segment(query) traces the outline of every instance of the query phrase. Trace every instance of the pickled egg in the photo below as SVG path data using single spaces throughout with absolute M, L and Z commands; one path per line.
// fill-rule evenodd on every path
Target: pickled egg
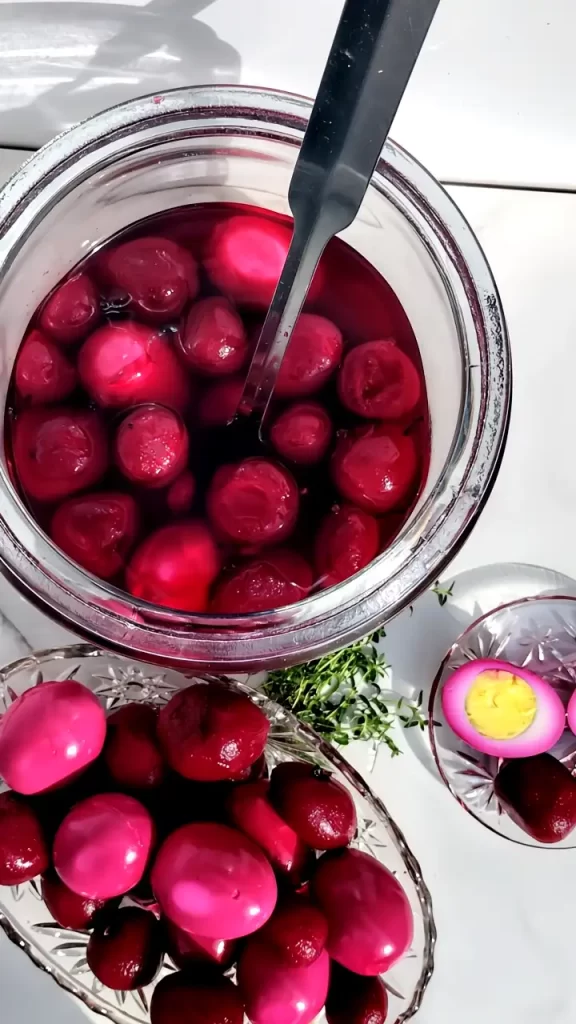
M 442 706 L 448 724 L 461 739 L 480 752 L 501 758 L 528 757 L 550 751 L 564 731 L 566 715 L 562 701 L 550 684 L 531 671 L 497 660 L 483 659 L 468 663 L 456 670 L 445 683 L 442 692 Z

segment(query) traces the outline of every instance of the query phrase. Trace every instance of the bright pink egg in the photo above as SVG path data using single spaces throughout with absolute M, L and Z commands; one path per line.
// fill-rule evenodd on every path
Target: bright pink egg
M 108 899 L 122 895 L 138 884 L 144 874 L 154 839 L 154 828 L 150 815 L 144 806 L 132 797 L 118 793 L 101 793 L 75 805 L 59 827 L 54 843 L 54 866 L 61 880 L 74 892 L 92 899 Z
M 194 475 L 188 470 L 184 470 L 169 487 L 166 496 L 166 503 L 170 512 L 174 515 L 183 515 L 190 511 L 192 507 L 196 490 L 196 485 Z
M 396 344 L 393 339 L 367 342 L 352 349 L 347 353 L 338 376 L 338 392 L 341 401 L 346 408 L 360 416 L 371 419 L 397 420 L 413 412 L 419 401 L 421 393 L 421 380 L 418 371 L 410 359 Z
M 55 343 L 47 336 L 34 329 L 25 340 L 18 353 L 15 368 L 15 378 L 16 388 L 20 396 L 34 404 L 47 404 L 64 399 L 70 395 L 76 386 L 77 378 L 75 369 Z
M 331 468 L 333 481 L 344 498 L 366 511 L 378 515 L 391 511 L 408 498 L 416 479 L 418 466 L 415 446 L 411 437 L 402 433 L 396 428 L 383 425 L 371 425 L 346 432 L 339 439 L 332 459 Z
M 314 897 L 328 919 L 329 934 L 326 948 L 331 957 L 343 966 L 360 975 L 377 975 L 389 969 L 407 952 L 413 938 L 413 917 L 406 894 L 393 874 L 374 858 L 358 850 L 347 849 L 335 855 L 327 855 L 321 859 L 313 881 Z
M 220 555 L 211 533 L 201 521 L 190 520 L 163 527 L 150 534 L 136 550 L 126 570 L 126 587 L 132 595 L 148 602 L 183 611 L 201 612 L 207 607 L 209 590 L 220 569 Z
M 188 432 L 180 416 L 172 410 L 161 406 L 148 405 L 137 408 L 127 415 L 118 428 L 114 446 L 116 463 L 123 475 L 133 483 L 147 487 L 163 487 L 175 480 L 186 466 L 189 448 Z
M 179 316 L 187 303 L 196 297 L 199 287 L 197 263 L 192 255 L 180 245 L 166 238 L 150 236 L 123 243 L 100 255 L 97 260 L 98 273 L 107 287 L 115 294 L 128 296 L 128 307 L 147 321 L 161 323 Z
M 378 553 L 380 545 L 379 525 L 377 520 L 361 509 L 345 505 L 334 508 L 322 521 L 315 540 L 315 563 L 321 584 L 325 588 L 333 586 L 349 578 L 369 564 Z
M 103 579 L 110 579 L 123 569 L 128 555 L 137 536 L 139 516 L 136 500 L 130 495 L 114 492 L 98 492 L 70 498 L 59 507 L 54 514 L 50 528 L 50 534 L 55 543 L 71 558 L 90 572 Z
M 69 278 L 54 291 L 45 303 L 40 316 L 40 327 L 61 344 L 71 344 L 80 340 L 96 327 L 100 318 L 100 308 L 97 290 L 86 273 L 78 273 Z
M 79 682 L 69 680 L 45 682 L 26 691 L 12 703 L 0 720 L 0 773 L 9 787 L 19 793 L 26 794 L 39 793 L 63 782 L 90 764 L 99 754 L 104 744 L 106 725 L 104 712 L 96 696 Z
M 278 398 L 290 398 L 308 396 L 317 392 L 326 384 L 337 368 L 342 356 L 343 346 L 342 334 L 336 325 L 326 318 L 312 314 L 302 313 L 298 319 L 283 360 L 277 380 L 274 394 Z
M 234 419 L 244 388 L 244 378 L 232 377 L 218 381 L 202 390 L 199 399 L 197 412 L 199 423 L 206 428 L 212 428 L 225 426 Z
M 215 286 L 237 304 L 265 308 L 270 304 L 290 246 L 292 232 L 289 227 L 251 215 L 236 215 L 217 225 L 212 232 L 206 250 L 204 263 L 211 280 Z M 321 266 L 314 278 L 308 298 L 313 302 L 322 287 L 323 271 Z
M 270 432 L 271 443 L 279 454 L 287 460 L 300 465 L 310 465 L 320 461 L 327 452 L 332 434 L 332 423 L 325 409 L 318 403 L 297 403 L 282 412 L 272 425 Z
M 96 484 L 108 469 L 108 447 L 105 427 L 97 412 L 90 410 L 80 410 L 55 407 L 47 409 L 29 409 L 21 411 L 15 422 L 13 451 L 16 470 L 21 484 L 28 495 L 40 501 L 55 501 Z
M 310 567 L 303 557 L 296 552 L 286 549 L 281 549 L 263 554 L 240 566 L 222 579 L 217 586 L 212 603 L 212 610 L 220 614 L 248 614 L 286 606 L 303 599 L 308 595 L 313 583 L 313 575 Z
M 209 516 L 218 534 L 229 541 L 242 546 L 256 546 L 280 543 L 290 535 L 296 523 L 299 506 L 299 494 L 297 485 L 291 474 L 281 465 L 270 459 L 254 457 L 233 465 L 222 466 L 214 475 L 207 494 L 207 508 Z
M 236 693 L 224 685 L 216 683 L 205 684 L 197 683 L 176 692 L 165 707 L 161 709 L 158 726 L 158 735 L 166 757 L 173 769 L 185 778 L 199 782 L 213 782 L 241 779 L 263 754 L 269 731 L 269 721 L 261 709 L 244 694 Z
M 212 823 L 195 823 L 180 828 L 167 838 L 158 852 L 152 871 L 152 885 L 163 912 L 175 924 L 189 932 L 208 937 L 232 939 L 247 935 L 259 929 L 271 915 L 277 899 L 277 887 L 272 867 L 260 848 L 235 829 Z
M 328 991 L 329 977 L 329 958 L 324 950 L 317 959 L 307 967 L 286 966 L 269 946 L 255 938 L 247 943 L 241 955 L 238 966 L 238 982 L 248 1018 L 252 1024 L 311 1024 L 324 1005 Z
M 201 300 L 193 305 L 181 329 L 180 336 L 180 349 L 187 364 L 196 372 L 210 377 L 230 374 L 239 371 L 248 359 L 249 350 L 245 330 L 241 319 L 229 301 L 221 297 L 212 297 Z
M 262 848 L 275 869 L 291 880 L 292 884 L 299 885 L 304 881 L 307 870 L 310 866 L 310 850 L 287 823 L 280 816 L 269 801 L 269 783 L 266 779 L 234 787 L 227 801 L 227 809 L 233 824 Z
M 566 715 L 561 698 L 549 683 L 531 671 L 494 659 L 479 659 L 467 663 L 455 671 L 444 683 L 441 695 L 443 712 L 449 725 L 459 737 L 475 749 L 492 756 L 506 758 L 530 757 L 549 751 L 561 737 L 566 723 Z
M 78 371 L 83 385 L 94 400 L 104 407 L 124 408 L 145 403 L 158 403 L 181 413 L 186 406 L 190 395 L 189 383 L 168 337 L 155 328 L 134 322 L 121 321 L 99 328 L 84 342 L 78 357 Z

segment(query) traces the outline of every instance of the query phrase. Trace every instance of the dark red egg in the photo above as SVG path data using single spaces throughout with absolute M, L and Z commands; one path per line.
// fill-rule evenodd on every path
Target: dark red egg
M 235 215 L 219 224 L 213 229 L 206 248 L 204 264 L 211 280 L 216 287 L 235 303 L 265 309 L 269 306 L 286 259 L 292 236 L 290 228 L 277 222 L 250 215 Z M 315 275 L 309 294 L 309 299 L 312 303 L 322 286 L 323 271 L 321 266 Z
M 46 335 L 34 329 L 27 337 L 18 353 L 15 366 L 15 383 L 19 396 L 33 404 L 48 404 L 66 399 L 73 391 L 77 381 L 76 371 L 58 346 Z
M 21 485 L 29 496 L 39 501 L 55 501 L 92 486 L 100 480 L 108 467 L 108 445 L 105 427 L 97 412 L 90 410 L 70 409 L 63 407 L 53 407 L 46 409 L 28 409 L 21 412 L 15 422 L 13 452 L 16 471 Z
M 260 612 L 286 606 L 302 599 L 308 595 L 313 583 L 313 576 L 311 568 L 302 556 L 295 551 L 281 549 L 259 556 L 234 569 L 217 584 L 212 603 L 212 610 L 219 614 L 244 614 Z
M 296 523 L 299 507 L 299 494 L 297 485 L 291 474 L 280 464 L 270 459 L 256 457 L 246 459 L 234 465 L 221 466 L 213 477 L 207 496 L 207 508 L 209 516 L 218 534 L 223 538 L 240 546 L 253 547 L 280 543 L 290 535 Z
M 381 978 L 363 976 L 356 974 L 334 962 L 331 964 L 330 985 L 325 1010 L 327 1024 L 385 1024 L 388 1011 L 388 993 Z
M 137 703 L 123 706 L 111 714 L 107 720 L 107 735 L 104 751 L 105 762 L 112 779 L 121 786 L 127 789 L 144 789 L 155 788 L 161 784 L 165 776 L 166 766 L 157 737 L 158 709 L 149 705 Z
M 196 490 L 196 483 L 193 474 L 188 470 L 184 470 L 169 487 L 166 496 L 166 503 L 170 512 L 174 515 L 183 515 L 190 511 L 192 507 Z
M 49 912 L 55 920 L 61 927 L 78 931 L 85 931 L 92 925 L 97 915 L 106 907 L 110 907 L 110 901 L 93 899 L 73 893 L 61 880 L 53 869 L 42 877 L 42 896 Z
M 98 274 L 112 296 L 126 296 L 128 307 L 148 322 L 161 323 L 179 316 L 187 303 L 195 298 L 199 289 L 198 268 L 195 258 L 183 247 L 167 238 L 148 236 L 123 243 L 99 255 L 97 259 Z
M 270 944 L 276 954 L 287 966 L 298 967 L 305 967 L 316 961 L 325 948 L 328 935 L 328 923 L 322 911 L 311 903 L 306 897 L 293 896 L 278 904 L 272 916 L 258 935 L 265 944 Z
M 186 467 L 189 448 L 188 432 L 180 416 L 172 410 L 158 405 L 144 405 L 130 412 L 121 422 L 116 435 L 114 447 L 116 464 L 124 476 L 131 482 L 141 486 L 156 488 L 165 486 L 175 480 Z
M 420 400 L 421 390 L 420 374 L 409 357 L 399 348 L 393 339 L 367 342 L 352 349 L 346 355 L 338 376 L 338 394 L 343 405 L 351 411 L 368 419 L 398 420 L 412 413 Z
M 160 712 L 158 734 L 167 760 L 174 769 L 186 778 L 203 782 L 238 778 L 261 757 L 265 748 L 269 730 L 269 721 L 259 707 L 245 695 L 235 692 L 220 684 L 202 684 L 198 683 L 177 692 Z
M 332 422 L 326 410 L 318 403 L 297 403 L 284 410 L 273 423 L 270 432 L 270 441 L 280 456 L 298 465 L 311 465 L 322 460 L 328 450 L 332 435 Z
M 335 372 L 341 360 L 343 349 L 342 334 L 336 325 L 324 317 L 312 314 L 302 313 L 297 321 L 279 372 L 274 393 L 277 398 L 294 398 L 312 395 L 321 390 Z
M 0 795 L 0 885 L 15 886 L 28 881 L 47 870 L 49 862 L 49 854 L 40 821 L 31 806 L 11 793 L 7 792 Z
M 99 328 L 84 341 L 78 357 L 78 370 L 81 381 L 91 398 L 104 407 L 125 408 L 146 403 L 158 403 L 181 413 L 187 405 L 190 393 L 189 383 L 168 336 L 155 328 L 131 321 L 120 321 Z
M 380 424 L 360 428 L 345 433 L 339 438 L 332 458 L 331 469 L 334 483 L 344 498 L 366 511 L 377 515 L 390 512 L 409 498 L 417 478 L 418 460 L 413 438 L 395 428 Z
M 315 540 L 315 563 L 322 587 L 331 587 L 349 578 L 370 563 L 380 550 L 380 534 L 378 521 L 363 510 L 352 506 L 344 505 L 334 508 L 322 521 Z
M 357 820 L 353 799 L 347 789 L 327 772 L 314 765 L 300 765 L 291 771 L 287 768 L 273 769 L 270 782 L 270 798 L 278 813 L 307 845 L 317 850 L 330 850 L 348 845 L 356 834 Z
M 138 532 L 139 514 L 135 499 L 130 495 L 117 492 L 95 492 L 70 498 L 57 509 L 51 521 L 50 534 L 55 543 L 71 558 L 90 572 L 103 579 L 110 579 L 123 569 Z
M 244 1017 L 244 1009 L 238 988 L 229 979 L 201 971 L 187 972 L 178 972 L 164 977 L 155 987 L 150 1008 L 151 1024 L 242 1024 Z
M 117 991 L 130 991 L 146 986 L 152 981 L 160 968 L 164 949 L 162 926 L 153 913 L 137 907 L 127 906 L 105 915 L 96 922 L 88 943 L 86 953 L 89 968 L 103 985 Z
M 40 328 L 61 344 L 72 344 L 80 340 L 96 327 L 100 318 L 100 308 L 97 290 L 88 275 L 81 272 L 65 280 L 51 295 L 46 302 L 40 314 Z
M 182 611 L 201 612 L 207 607 L 209 590 L 220 569 L 220 556 L 214 540 L 208 528 L 201 521 L 189 520 L 162 527 L 147 537 L 137 549 L 129 562 L 126 572 L 126 585 L 129 592 L 136 597 L 151 603 Z
M 194 968 L 199 965 L 209 965 L 225 971 L 235 962 L 238 945 L 238 941 L 233 939 L 215 939 L 192 935 L 170 922 L 167 922 L 167 935 L 168 951 L 175 965 L 180 969 Z
M 222 297 L 210 297 L 197 302 L 190 310 L 180 332 L 180 349 L 184 359 L 193 371 L 209 377 L 217 377 L 235 373 L 240 370 L 247 360 L 249 349 L 245 331 L 241 318 L 228 300 Z
M 291 827 L 278 814 L 269 799 L 269 781 L 261 780 L 234 787 L 227 800 L 227 809 L 233 823 L 263 849 L 276 871 L 297 887 L 307 878 L 313 863 L 313 857 L 310 850 Z

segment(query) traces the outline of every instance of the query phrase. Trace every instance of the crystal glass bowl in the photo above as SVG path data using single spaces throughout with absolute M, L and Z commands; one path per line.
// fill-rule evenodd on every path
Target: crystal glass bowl
M 401 832 L 381 802 L 361 778 L 337 752 L 278 705 L 244 684 L 219 677 L 231 687 L 248 695 L 264 710 L 271 724 L 266 756 L 271 766 L 283 760 L 304 760 L 328 769 L 353 794 L 359 822 L 358 835 L 353 845 L 377 858 L 398 877 L 408 897 L 414 919 L 414 939 L 408 954 L 383 976 L 389 996 L 388 1024 L 401 1024 L 418 1011 L 433 970 L 436 932 L 430 896 L 419 866 Z M 35 964 L 88 1007 L 118 1024 L 143 1024 L 148 1021 L 148 1007 L 153 986 L 130 993 L 114 992 L 103 987 L 88 970 L 85 953 L 88 933 L 67 931 L 51 920 L 36 881 L 11 889 L 0 887 L 0 925 L 11 940 L 21 947 Z M 188 684 L 192 678 L 171 670 L 162 671 L 83 645 L 34 654 L 8 665 L 0 674 L 0 714 L 23 690 L 49 680 L 75 678 L 95 692 L 107 710 L 135 701 L 164 705 L 175 690 Z M 167 958 L 161 974 L 174 968 Z M 317 1024 L 325 1019 L 322 1013 Z
M 429 733 L 433 756 L 442 779 L 461 807 L 485 826 L 505 838 L 520 844 L 551 850 L 576 848 L 576 829 L 561 842 L 550 844 L 541 843 L 522 830 L 500 807 L 494 791 L 494 780 L 501 762 L 498 758 L 480 753 L 461 740 L 448 725 L 442 710 L 441 693 L 443 684 L 456 668 L 469 661 L 481 658 L 499 659 L 530 670 L 543 677 L 557 690 L 566 705 L 576 685 L 576 597 L 533 597 L 509 603 L 482 616 L 460 635 L 443 660 L 431 690 L 429 705 Z M 576 768 L 576 736 L 567 728 L 552 753 L 572 771 Z
M 33 519 L 13 486 L 4 450 L 0 445 L 0 567 L 22 591 L 65 625 L 98 644 L 149 660 L 217 671 L 244 671 L 302 662 L 364 636 L 401 609 L 434 580 L 459 547 L 482 508 L 499 465 L 507 431 L 511 392 L 510 353 L 497 291 L 485 258 L 467 223 L 440 185 L 406 152 L 388 142 L 355 222 L 341 236 L 387 280 L 404 308 L 418 341 L 425 375 L 432 430 L 428 478 L 412 514 L 392 546 L 354 577 L 292 606 L 261 614 L 219 617 L 172 612 L 138 601 L 80 569 L 56 548 Z M 235 87 L 201 87 L 141 98 L 104 112 L 64 133 L 33 156 L 0 192 L 0 410 L 4 408 L 15 356 L 32 313 L 54 285 L 91 251 L 132 223 L 176 207 L 217 201 L 244 203 L 287 214 L 288 185 L 311 108 L 310 101 L 289 94 Z

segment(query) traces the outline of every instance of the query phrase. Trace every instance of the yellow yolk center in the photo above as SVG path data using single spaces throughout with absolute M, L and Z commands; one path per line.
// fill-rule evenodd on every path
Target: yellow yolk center
M 525 680 L 509 672 L 496 670 L 480 672 L 468 692 L 465 703 L 465 709 L 469 720 L 478 733 L 490 739 L 499 740 L 513 739 L 526 731 L 534 720 L 537 709 L 537 703 L 534 691 Z

